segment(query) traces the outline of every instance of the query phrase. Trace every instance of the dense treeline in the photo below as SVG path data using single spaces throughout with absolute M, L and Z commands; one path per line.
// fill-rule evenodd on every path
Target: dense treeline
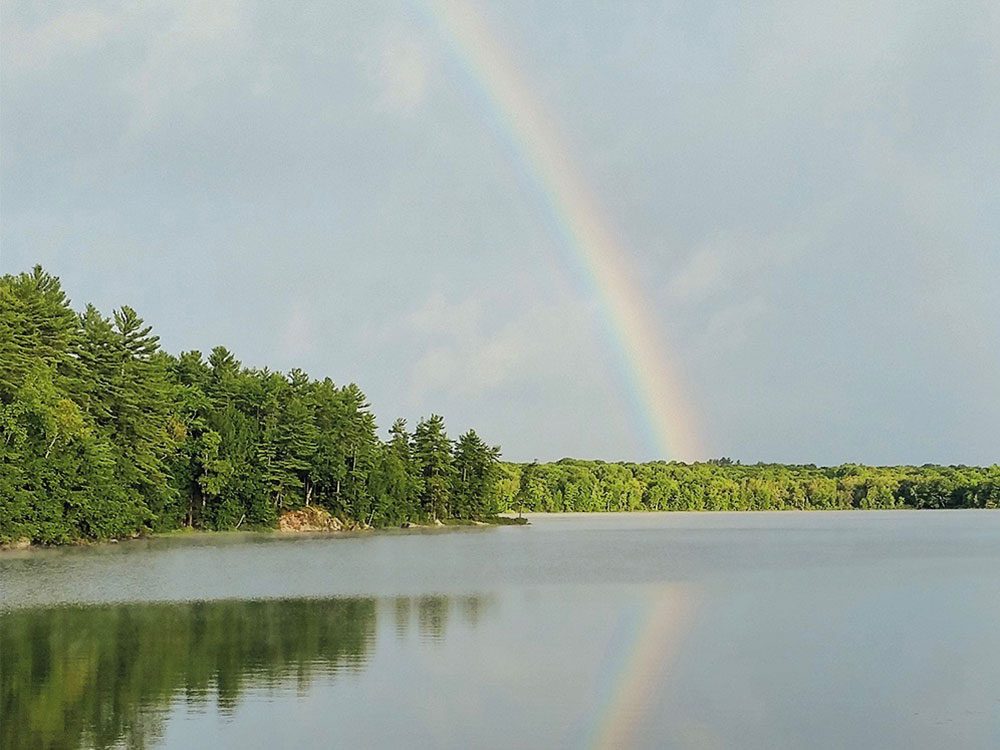
M 716 510 L 721 511 L 819 509 L 966 508 L 1000 508 L 1000 466 L 981 468 L 961 466 L 881 467 L 846 465 L 825 468 L 810 465 L 740 464 L 724 460 L 695 464 L 657 462 L 637 464 L 566 459 L 550 464 L 504 464 L 501 485 L 501 506 L 503 510 L 548 511 Z
M 355 385 L 337 386 L 330 379 L 314 380 L 298 369 L 288 374 L 244 367 L 226 348 L 216 347 L 206 359 L 196 350 L 173 356 L 160 350 L 157 337 L 133 309 L 124 305 L 107 318 L 92 306 L 74 313 L 58 279 L 37 267 L 32 272 L 0 277 L 0 542 L 23 539 L 47 543 L 109 538 L 187 527 L 210 529 L 273 527 L 282 511 L 315 504 L 346 520 L 377 526 L 446 518 L 482 519 L 497 514 L 500 449 L 487 444 L 472 430 L 452 442 L 439 415 L 421 421 L 411 435 L 402 419 L 393 423 L 387 443 L 377 437 L 375 420 L 363 392 Z
M 355 385 L 338 386 L 328 379 L 312 380 L 299 369 L 286 374 L 243 367 L 227 349 L 217 346 L 206 359 L 196 350 L 173 356 L 160 350 L 157 337 L 132 308 L 124 306 L 107 318 L 92 306 L 74 313 L 57 279 L 36 266 L 33 272 L 0 277 L 0 542 L 21 539 L 50 543 L 117 537 L 187 527 L 210 529 L 273 527 L 282 511 L 315 504 L 344 519 L 374 527 L 449 518 L 485 519 L 502 510 L 563 511 L 821 509 L 878 508 L 991 508 L 1000 506 L 1000 468 L 743 465 L 726 460 L 697 464 L 665 463 L 628 464 L 566 459 L 550 464 L 500 464 L 499 448 L 486 444 L 473 430 L 450 441 L 442 417 L 433 414 L 409 433 L 405 420 L 396 419 L 383 442 L 363 392 Z

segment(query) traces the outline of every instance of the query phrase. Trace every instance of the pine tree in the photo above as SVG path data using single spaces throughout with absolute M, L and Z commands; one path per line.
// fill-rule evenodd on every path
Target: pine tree
M 397 525 L 415 520 L 420 514 L 418 499 L 419 481 L 413 459 L 411 441 L 404 419 L 397 419 L 390 429 L 389 442 L 379 447 L 371 481 L 372 493 L 375 500 L 375 519 L 382 525 Z
M 340 389 L 339 396 L 341 407 L 341 429 L 340 438 L 345 449 L 344 455 L 346 464 L 341 498 L 347 512 L 357 520 L 368 523 L 372 517 L 373 498 L 369 488 L 369 478 L 374 465 L 378 440 L 376 434 L 376 424 L 365 395 L 357 385 L 350 384 Z
M 16 276 L 6 275 L 0 281 L 0 400 L 10 403 L 16 390 L 26 381 L 30 372 L 42 368 L 49 370 L 55 387 L 65 394 L 76 394 L 79 386 L 76 361 L 79 338 L 77 319 L 61 286 L 59 279 L 44 272 L 40 266 L 35 266 L 31 274 L 23 273 Z
M 476 519 L 484 516 L 486 509 L 485 494 L 490 461 L 490 454 L 486 445 L 472 429 L 459 437 L 456 442 L 454 451 L 453 508 L 453 513 L 457 518 Z
M 414 436 L 414 458 L 419 470 L 420 484 L 419 496 L 423 511 L 434 520 L 450 517 L 453 480 L 455 471 L 450 442 L 445 431 L 443 418 L 438 415 L 433 415 L 417 424 Z
M 314 411 L 314 421 L 316 429 L 316 446 L 309 472 L 314 491 L 318 501 L 334 511 L 343 513 L 347 509 L 340 503 L 342 486 L 347 474 L 348 466 L 345 439 L 345 417 L 339 390 L 329 378 L 311 384 L 311 404 Z

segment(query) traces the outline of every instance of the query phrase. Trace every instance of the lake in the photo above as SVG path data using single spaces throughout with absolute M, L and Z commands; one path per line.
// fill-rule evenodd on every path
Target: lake
M 377 747 L 1000 748 L 1000 512 L 965 511 L 535 515 L 529 527 L 494 527 L 438 532 L 290 538 L 273 535 L 217 535 L 141 540 L 116 545 L 0 553 L 0 748 L 25 747 Z

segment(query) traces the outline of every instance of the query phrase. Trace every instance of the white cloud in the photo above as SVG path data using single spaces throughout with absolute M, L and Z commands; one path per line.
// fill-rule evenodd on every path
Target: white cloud
M 66 277 L 75 301 L 138 302 L 176 349 L 224 342 L 261 364 L 299 365 L 364 384 L 387 412 L 414 416 L 432 409 L 495 433 L 517 451 L 628 455 L 633 424 L 595 302 L 564 267 L 541 192 L 458 87 L 447 43 L 408 7 L 339 3 L 248 3 L 169 0 L 70 2 L 2 0 L 4 267 L 15 271 L 39 260 Z M 812 435 L 801 405 L 842 399 L 856 426 L 812 444 L 812 459 L 838 457 L 869 440 L 867 427 L 876 417 L 901 427 L 886 456 L 924 457 L 920 416 L 928 393 L 940 393 L 940 443 L 969 448 L 965 459 L 987 458 L 998 383 L 997 210 L 991 187 L 998 171 L 999 4 L 978 0 L 957 7 L 935 0 L 917 12 L 899 0 L 824 9 L 780 0 L 750 8 L 698 12 L 610 11 L 597 5 L 527 14 L 496 4 L 496 18 L 516 32 L 525 70 L 620 234 L 652 288 L 651 314 L 668 334 L 677 365 L 706 411 L 707 440 L 726 435 L 734 455 L 797 456 L 797 441 L 767 431 L 777 421 Z M 888 399 L 873 414 L 849 411 L 883 391 Z M 815 362 L 851 361 L 851 381 Z M 171 307 L 166 288 L 177 289 L 192 305 Z M 306 291 L 323 306 L 294 310 Z
M 8 80 L 36 75 L 52 75 L 50 69 L 74 63 L 74 58 L 115 46 L 111 59 L 128 60 L 138 51 L 138 63 L 130 61 L 109 85 L 125 93 L 131 113 L 130 132 L 143 132 L 154 126 L 202 84 L 225 80 L 235 71 L 248 44 L 248 17 L 245 6 L 234 0 L 163 0 L 136 5 L 126 4 L 97 9 L 77 6 L 34 23 L 26 19 L 25 6 L 4 9 L 4 21 L 0 28 L 2 63 Z
M 697 301 L 725 288 L 728 284 L 726 262 L 730 260 L 719 248 L 707 244 L 697 249 L 683 268 L 674 275 L 668 283 L 667 292 L 668 298 L 675 303 L 683 303 Z
M 3 65 L 18 72 L 32 72 L 45 70 L 62 59 L 100 47 L 122 28 L 126 19 L 123 13 L 116 14 L 94 9 L 72 8 L 32 27 L 9 15 L 15 12 L 10 7 L 3 11 L 7 17 L 1 25 L 2 33 Z
M 407 317 L 404 327 L 407 335 L 423 338 L 422 352 L 411 368 L 411 396 L 418 400 L 426 394 L 450 390 L 469 397 L 493 391 L 514 379 L 530 353 L 531 339 L 525 335 L 523 318 L 509 322 L 491 331 L 486 322 L 486 307 L 482 300 L 470 298 L 450 303 L 440 293 L 433 295 Z
M 379 105 L 383 110 L 411 116 L 426 101 L 431 65 L 429 48 L 415 30 L 396 28 L 387 34 L 373 59 L 369 61 L 368 67 L 380 91 Z
M 310 312 L 304 305 L 296 303 L 293 307 L 285 323 L 283 334 L 281 338 L 281 350 L 287 359 L 296 360 L 312 353 L 315 347 L 315 336 Z
M 470 298 L 455 302 L 448 301 L 442 293 L 436 291 L 406 317 L 406 325 L 411 331 L 424 336 L 434 336 L 446 334 L 452 337 L 469 338 L 474 337 L 482 325 L 483 305 L 478 299 Z
M 249 24 L 242 5 L 234 0 L 188 0 L 161 6 L 144 18 L 145 59 L 124 81 L 124 88 L 134 101 L 130 129 L 133 133 L 146 131 L 157 124 L 181 100 L 187 100 L 184 106 L 191 106 L 190 96 L 205 84 L 226 80 L 230 76 L 248 45 Z
M 410 400 L 416 404 L 433 399 L 434 394 L 448 392 L 465 397 L 478 397 L 520 384 L 532 384 L 565 377 L 567 364 L 575 358 L 587 356 L 591 345 L 580 338 L 587 333 L 580 324 L 583 313 L 568 303 L 564 305 L 535 303 L 520 308 L 514 316 L 497 320 L 490 300 L 472 297 L 451 301 L 436 292 L 405 317 L 402 324 L 392 329 L 391 337 L 405 339 L 418 353 L 410 369 Z
M 870 109 L 892 93 L 897 75 L 904 66 L 906 47 L 921 16 L 905 5 L 896 3 L 860 4 L 854 7 L 778 2 L 762 9 L 742 29 L 739 46 L 743 54 L 743 63 L 756 90 L 773 94 L 796 109 L 804 105 L 814 108 L 828 121 L 848 113 Z M 783 117 L 782 109 L 773 107 L 775 96 L 761 101 L 763 112 L 770 106 L 770 117 Z
M 706 323 L 702 354 L 712 353 L 717 355 L 740 348 L 749 338 L 752 331 L 768 311 L 769 306 L 762 296 L 758 295 L 745 300 L 721 306 L 710 315 Z
M 824 238 L 828 236 L 839 213 L 838 205 L 827 204 L 796 218 L 795 221 L 768 231 L 752 230 L 719 230 L 707 238 L 689 253 L 687 262 L 669 278 L 665 288 L 665 296 L 669 304 L 676 306 L 690 306 L 708 302 L 733 293 L 755 293 L 755 285 L 779 268 L 822 246 Z
M 782 288 L 775 278 L 790 271 L 788 267 L 809 255 L 820 253 L 827 247 L 840 210 L 831 204 L 798 217 L 795 221 L 768 231 L 750 230 L 717 231 L 692 250 L 686 262 L 667 281 L 664 290 L 667 305 L 676 320 L 686 322 L 677 336 L 692 369 L 705 368 L 713 371 L 766 334 L 765 325 L 770 315 L 781 315 L 785 302 L 775 298 Z
M 906 278 L 915 285 L 916 292 L 902 297 L 910 307 L 908 314 L 923 321 L 925 336 L 937 336 L 942 347 L 961 351 L 962 357 L 944 357 L 953 367 L 960 363 L 965 369 L 959 376 L 966 380 L 978 380 L 994 389 L 1000 381 L 1000 354 L 994 344 L 998 331 L 996 296 L 990 293 L 995 281 L 991 266 L 995 266 L 995 255 L 976 242 L 970 228 L 975 226 L 979 187 L 936 167 L 930 160 L 914 157 L 885 137 L 872 132 L 864 145 L 864 161 L 869 179 L 897 201 L 910 231 L 910 243 L 906 250 Z

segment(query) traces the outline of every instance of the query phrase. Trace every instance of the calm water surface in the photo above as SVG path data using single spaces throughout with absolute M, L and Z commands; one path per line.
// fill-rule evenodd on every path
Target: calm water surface
M 0 554 L 0 747 L 367 747 L 1000 748 L 1000 512 L 919 512 L 534 516 L 531 527 L 329 538 L 230 536 L 151 540 L 96 548 Z

